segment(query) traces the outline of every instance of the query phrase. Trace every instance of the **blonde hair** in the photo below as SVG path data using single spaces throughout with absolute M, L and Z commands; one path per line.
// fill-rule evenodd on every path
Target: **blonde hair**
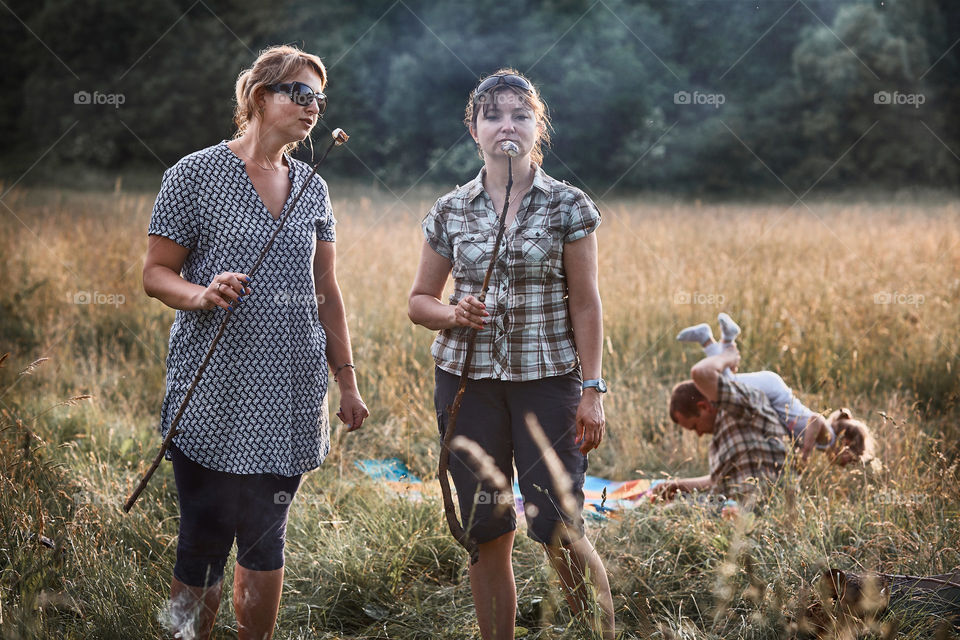
M 262 50 L 252 66 L 239 74 L 235 87 L 236 103 L 234 115 L 234 122 L 237 129 L 234 138 L 239 138 L 245 133 L 251 120 L 260 116 L 262 110 L 257 100 L 267 91 L 266 87 L 287 80 L 304 68 L 308 68 L 317 74 L 321 81 L 321 91 L 325 88 L 327 81 L 327 72 L 320 58 L 315 55 L 307 53 L 294 46 L 288 45 L 277 45 Z M 290 153 L 301 143 L 297 141 L 284 146 L 283 153 Z
M 835 448 L 841 451 L 845 447 L 858 457 L 861 463 L 866 464 L 875 458 L 875 447 L 872 433 L 868 426 L 860 420 L 854 419 L 849 409 L 843 408 L 834 411 L 826 420 L 836 435 Z
M 480 80 L 481 83 L 489 77 L 508 75 L 515 75 L 525 79 L 531 87 L 531 92 L 524 91 L 520 88 L 505 84 L 500 84 L 477 97 L 472 91 L 465 110 L 464 123 L 471 132 L 475 131 L 478 117 L 481 111 L 485 114 L 491 109 L 495 108 L 498 103 L 497 96 L 503 92 L 510 91 L 520 97 L 524 104 L 533 111 L 538 129 L 538 135 L 531 153 L 531 160 L 539 166 L 543 161 L 543 145 L 549 146 L 551 125 L 547 106 L 532 82 L 513 68 L 502 68 Z M 482 150 L 479 157 L 483 158 Z

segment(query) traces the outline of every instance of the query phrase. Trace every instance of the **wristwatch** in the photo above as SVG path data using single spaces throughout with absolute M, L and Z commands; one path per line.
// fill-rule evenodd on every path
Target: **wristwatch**
M 607 386 L 605 380 L 601 378 L 596 379 L 592 379 L 583 381 L 582 386 L 582 390 L 585 390 L 589 388 L 593 388 L 602 394 L 607 392 Z

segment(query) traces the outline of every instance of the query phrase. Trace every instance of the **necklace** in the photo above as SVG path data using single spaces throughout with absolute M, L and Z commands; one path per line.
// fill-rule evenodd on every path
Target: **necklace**
M 529 192 L 532 187 L 532 184 L 526 188 L 521 192 L 512 197 L 512 200 L 517 203 L 517 214 L 519 214 L 519 208 L 525 195 Z
M 511 194 L 511 201 L 515 203 L 519 203 L 526 194 L 526 193 L 532 189 L 533 183 L 532 178 L 529 185 L 521 191 L 519 193 L 515 192 Z M 487 191 L 488 197 L 490 197 L 491 203 L 493 203 L 493 198 L 490 193 L 484 184 L 484 190 Z M 500 199 L 501 203 L 503 202 L 503 199 Z
M 261 169 L 265 171 L 270 171 L 276 174 L 279 170 L 279 167 L 272 166 L 268 167 L 265 167 L 258 162 L 256 160 L 253 155 L 244 150 L 243 153 L 246 158 L 252 162 Z
M 524 197 L 532 188 L 533 184 L 532 183 L 518 193 L 511 194 L 511 209 L 515 209 L 514 221 L 519 216 L 521 204 Z

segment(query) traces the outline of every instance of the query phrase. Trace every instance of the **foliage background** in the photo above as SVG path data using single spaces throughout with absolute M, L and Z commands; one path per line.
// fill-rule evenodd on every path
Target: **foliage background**
M 325 172 L 398 188 L 422 181 L 440 184 L 462 181 L 480 165 L 460 120 L 467 96 L 480 77 L 504 65 L 514 66 L 538 82 L 553 114 L 557 141 L 545 164 L 550 172 L 600 196 L 612 187 L 721 194 L 789 189 L 798 195 L 809 188 L 956 186 L 959 126 L 950 109 L 958 103 L 960 15 L 947 0 L 552 0 L 503 3 L 415 0 L 330 2 L 231 0 L 92 0 L 81 5 L 67 0 L 4 0 L 0 33 L 6 45 L 0 113 L 1 169 L 16 177 L 47 149 L 35 179 L 60 180 L 72 164 L 114 172 L 140 166 L 153 173 L 199 147 L 231 136 L 233 81 L 266 44 L 294 43 L 323 57 L 330 69 L 328 124 L 351 132 L 351 157 L 329 165 Z M 73 103 L 77 91 L 124 95 L 120 108 Z M 674 94 L 681 91 L 723 95 L 722 106 L 676 104 Z M 874 93 L 923 94 L 922 106 L 875 104 Z

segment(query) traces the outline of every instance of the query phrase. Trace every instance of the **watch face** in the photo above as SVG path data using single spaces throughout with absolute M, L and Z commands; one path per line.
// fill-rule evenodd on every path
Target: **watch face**
M 601 379 L 591 380 L 585 382 L 583 388 L 585 389 L 589 388 L 593 388 L 597 389 L 601 393 L 607 393 L 607 386 L 604 379 L 600 378 Z

